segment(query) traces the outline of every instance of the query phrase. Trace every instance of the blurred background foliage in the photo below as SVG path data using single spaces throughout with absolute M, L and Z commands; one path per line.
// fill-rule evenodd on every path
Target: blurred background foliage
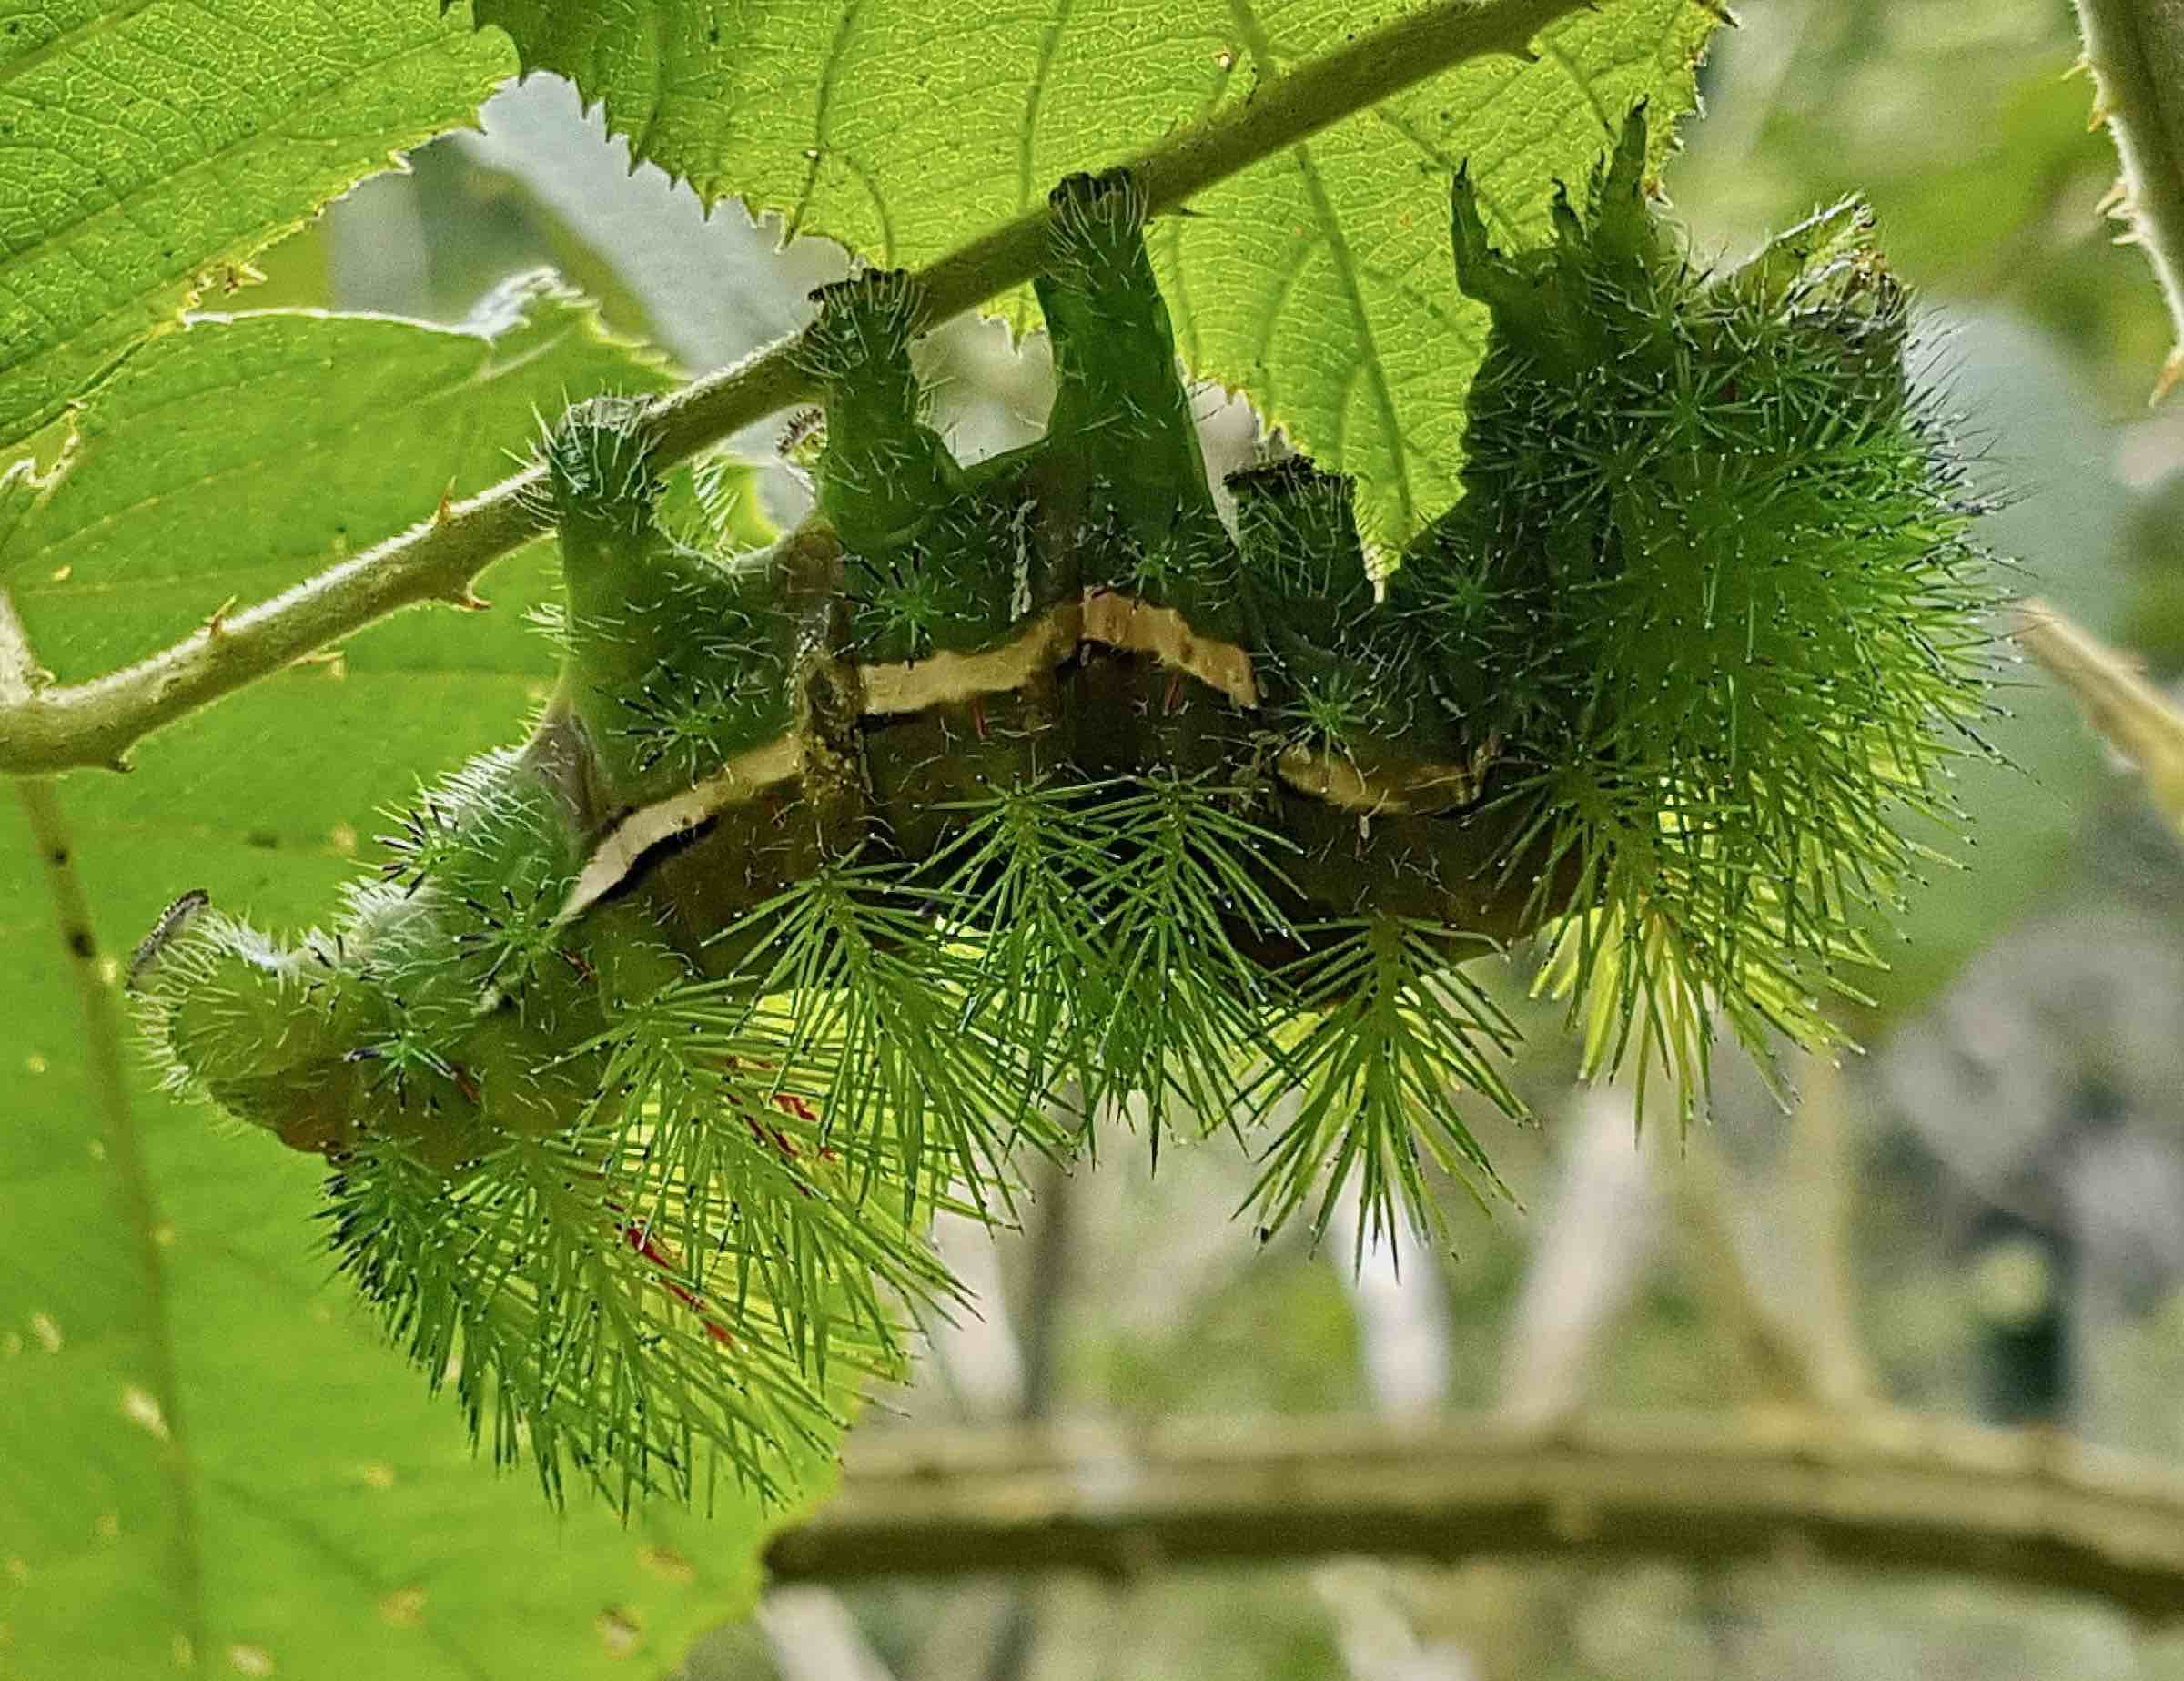
M 1045 1177 L 1021 1233 L 945 1232 L 950 1258 L 980 1290 L 982 1318 L 937 1328 L 916 1385 L 874 1408 L 864 1430 L 1050 1417 L 1127 1423 L 1179 1415 L 1734 1407 L 1781 1397 L 1786 1358 L 1822 1395 L 2007 1423 L 2052 1423 L 2114 1447 L 2184 1459 L 2184 856 L 2058 694 L 2017 667 L 1993 743 L 2009 763 L 1966 762 L 1967 871 L 1937 866 L 1895 967 L 1854 1026 L 1869 1052 L 1842 1071 L 1805 1069 L 1805 1103 L 1786 1118 L 1749 1080 L 1726 1078 L 1704 1135 L 1639 1138 L 1616 1092 L 1580 1093 L 1552 1029 L 1521 1074 L 1549 1124 L 1488 1139 L 1526 1209 L 1483 1217 L 1450 1186 L 1456 1253 L 1374 1253 L 1353 1273 L 1348 1232 L 1315 1254 L 1297 1230 L 1261 1249 L 1229 1217 L 1251 1180 L 1249 1163 L 1219 1141 L 1149 1164 L 1143 1139 L 1112 1132 L 1097 1166 Z M 2007 507 L 1988 533 L 2036 590 L 2171 681 L 2184 669 L 2184 396 L 2147 408 L 2169 329 L 2139 253 L 2111 243 L 2112 144 L 2087 125 L 2091 96 L 2067 0 L 1763 0 L 1716 45 L 1703 82 L 1707 106 L 1663 183 L 1706 260 L 1854 190 L 1872 200 L 1893 266 L 1925 295 L 1924 357 Z M 1713 1571 L 1494 1562 L 1449 1568 L 1340 1559 L 1315 1567 L 1151 1573 L 1126 1585 L 1062 1579 L 775 1591 L 754 1627 L 723 1631 L 691 1658 L 687 1681 L 1352 1676 L 1361 1681 L 1729 1681 L 2184 1677 L 2184 1644 L 2096 1606 L 1956 1581 L 1775 1565 Z M 693 374 L 729 362 L 798 325 L 809 288 L 843 271 L 838 251 L 752 227 L 732 202 L 709 218 L 650 167 L 633 172 L 565 85 L 541 76 L 496 98 L 482 130 L 432 145 L 268 256 L 251 304 L 317 304 L 456 320 L 512 271 L 551 265 Z M 957 452 L 975 457 L 1033 434 L 1049 390 L 1043 348 L 989 323 L 956 322 L 920 352 Z M 794 519 L 804 496 L 777 418 L 737 439 L 774 520 Z M 1250 413 L 1208 390 L 1200 407 L 1216 469 L 1241 461 L 1257 439 Z M 1519 952 L 1501 977 L 1514 1008 L 1545 1017 Z

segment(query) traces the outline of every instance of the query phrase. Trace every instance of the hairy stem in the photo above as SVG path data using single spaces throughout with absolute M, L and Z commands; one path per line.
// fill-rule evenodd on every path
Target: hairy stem
M 491 562 L 542 531 L 534 509 L 541 471 L 533 467 L 272 598 L 216 620 L 146 660 L 84 684 L 48 687 L 0 708 L 0 771 L 38 773 L 84 766 L 122 767 L 129 749 L 146 735 L 400 608 L 435 600 L 468 603 L 472 582 Z M 1549 25 L 1596 0 L 1439 0 L 1266 83 L 1252 98 L 1180 131 L 1126 162 L 1145 184 L 1154 211 L 1170 208 L 1257 161 L 1460 63 L 1494 54 L 1529 55 L 1529 42 Z M 794 338 L 654 402 L 650 412 L 663 463 L 685 459 L 712 441 L 811 394 Z M 1044 258 L 1046 215 L 1043 208 L 1008 221 L 933 264 L 921 274 L 926 322 L 942 320 L 1030 278 Z
M 2116 141 L 2123 169 L 2121 210 L 2137 242 L 2145 248 L 2168 301 L 2179 338 L 2152 392 L 2157 402 L 2184 376 L 2184 0 L 2078 0 L 2088 60 L 2097 81 L 2097 119 L 2105 118 Z

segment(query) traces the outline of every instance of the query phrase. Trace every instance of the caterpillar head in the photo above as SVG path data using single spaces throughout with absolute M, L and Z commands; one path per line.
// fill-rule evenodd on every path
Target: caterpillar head
M 198 890 L 177 898 L 137 947 L 125 977 L 153 1061 L 167 1088 L 203 1095 L 234 1116 L 271 1131 L 292 1149 L 338 1154 L 350 1144 L 360 1087 L 353 1068 L 343 1061 L 341 1042 L 362 1024 L 349 1018 L 337 981 L 343 958 L 334 943 L 317 934 L 285 952 L 246 924 L 209 907 L 208 896 Z

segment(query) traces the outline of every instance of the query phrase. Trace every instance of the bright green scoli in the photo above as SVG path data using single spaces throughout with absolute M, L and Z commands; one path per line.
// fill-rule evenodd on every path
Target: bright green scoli
M 1463 499 L 1396 554 L 1369 564 L 1345 480 L 1293 457 L 1233 476 L 1233 533 L 1206 478 L 1168 317 L 1142 247 L 1143 197 L 1127 177 L 1071 177 L 1054 195 L 1048 265 L 1036 283 L 1058 386 L 1045 438 L 966 469 L 929 426 L 908 355 L 920 302 L 907 277 L 879 272 L 824 289 L 801 351 L 825 412 L 814 517 L 766 550 L 722 559 L 665 532 L 640 410 L 610 399 L 572 410 L 543 446 L 566 574 L 562 682 L 528 742 L 470 765 L 419 802 L 384 871 L 323 931 L 284 947 L 212 910 L 178 917 L 136 967 L 148 1028 L 180 1084 L 331 1160 L 337 1252 L 429 1372 L 461 1352 L 459 1394 L 505 1453 L 527 1438 L 551 1490 L 569 1466 L 611 1488 L 696 1489 L 714 1465 L 767 1484 L 780 1443 L 899 1352 L 887 1301 L 950 1290 L 915 1235 L 937 1198 L 1003 1206 L 1012 1150 L 1063 1146 L 1077 1115 L 1125 1099 L 1207 1125 L 1298 1095 L 1265 1149 L 1257 1201 L 1265 1224 L 1350 1190 L 1430 1216 L 1428 1168 L 1492 1184 L 1462 1100 L 1520 1110 L 1496 1067 L 1514 1031 L 1459 960 L 1552 921 L 1566 977 L 1595 998 L 1594 1062 L 1634 1055 L 1703 1086 L 1711 1003 L 1744 1036 L 1825 1031 L 1811 1000 L 1864 955 L 1861 916 L 1907 876 L 1914 853 L 1890 813 L 1941 815 L 1940 767 L 1981 709 L 1974 509 L 1902 364 L 1905 305 L 1849 207 L 1797 229 L 1734 274 L 1697 274 L 1643 202 L 1643 123 L 1633 118 L 1582 211 L 1558 198 L 1550 245 L 1496 252 L 1461 176 L 1452 207 L 1458 285 L 1493 321 L 1469 409 Z

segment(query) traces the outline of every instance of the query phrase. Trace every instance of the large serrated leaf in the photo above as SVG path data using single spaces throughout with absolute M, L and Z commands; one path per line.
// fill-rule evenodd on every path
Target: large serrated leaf
M 237 284 L 241 264 L 365 176 L 389 167 L 399 148 L 473 118 L 477 107 L 513 66 L 502 39 L 470 32 L 432 0 L 325 0 L 309 7 L 240 0 L 64 0 L 0 19 L 0 155 L 7 158 L 0 200 L 0 449 L 35 432 L 147 336 L 168 328 L 199 294 Z
M 478 0 L 478 19 L 508 29 L 526 64 L 570 75 L 636 151 L 713 197 L 732 193 L 885 265 L 916 266 L 1038 203 L 1061 175 L 1124 159 L 1195 116 L 1250 97 L 1271 78 L 1388 20 L 1332 0 L 1268 5 L 1087 0 L 1045 7 L 969 10 L 948 0 L 794 0 L 727 9 L 705 0 L 664 0 L 641 8 Z M 1158 229 L 1151 242 L 1191 370 L 1244 393 L 1322 463 L 1358 475 L 1382 534 L 1395 540 L 1454 500 L 1465 393 L 1484 342 L 1484 312 L 1457 299 L 1447 258 L 1447 182 L 1467 158 L 1501 235 L 1528 238 L 1543 228 L 1552 181 L 1580 186 L 1630 106 L 1646 98 L 1661 119 L 1693 108 L 1693 65 L 1714 20 L 1693 0 L 1613 0 L 1548 31 L 1537 63 L 1483 59 L 1431 80 L 1235 177 Z M 1021 297 L 1006 306 L 1020 323 L 1036 320 Z
M 398 319 L 282 311 L 191 318 L 123 370 L 82 419 L 61 487 L 21 520 L 0 553 L 0 568 L 42 658 L 63 680 L 84 679 L 154 651 L 229 601 L 267 599 L 408 523 L 436 491 L 466 496 L 514 471 L 545 417 L 593 390 L 658 390 L 669 379 L 652 355 L 602 336 L 586 301 L 541 271 L 512 280 L 483 302 L 469 325 L 446 329 Z M 551 670 L 546 649 L 522 633 L 520 611 L 474 618 L 436 613 L 404 617 L 394 638 L 408 665 L 540 677 Z M 529 599 L 544 574 L 520 557 L 493 573 L 496 598 Z M 384 633 L 369 633 L 349 646 L 346 667 L 370 661 Z
M 19 1681 L 202 1674 L 404 1676 L 404 1681 L 662 1673 L 699 1630 L 749 1605 L 761 1539 L 779 1521 L 727 1487 L 713 1520 L 643 1509 L 629 1525 L 587 1498 L 557 1519 L 531 1475 L 472 1457 L 452 1403 L 433 1400 L 331 1271 L 317 1224 L 317 1164 L 132 1080 L 125 1118 L 106 1109 L 46 865 L 11 797 L 0 806 L 0 1056 L 15 1096 L 0 1143 L 0 1675 Z M 654 389 L 663 377 L 650 359 L 599 336 L 582 302 L 539 280 L 501 297 L 490 336 L 387 319 L 273 313 L 197 321 L 145 347 L 85 414 L 70 474 L 18 529 L 7 556 L 40 657 L 72 673 L 140 652 L 233 594 L 271 592 L 409 520 L 422 485 L 464 494 L 502 475 L 542 410 L 602 389 Z M 97 1008 L 118 1009 L 115 964 L 172 895 L 193 886 L 279 926 L 319 918 L 409 782 L 514 736 L 552 670 L 551 648 L 522 627 L 523 605 L 551 586 L 537 552 L 496 573 L 492 611 L 413 610 L 176 727 L 129 776 L 76 775 L 56 788 L 72 862 L 92 900 L 86 934 L 106 960 Z

